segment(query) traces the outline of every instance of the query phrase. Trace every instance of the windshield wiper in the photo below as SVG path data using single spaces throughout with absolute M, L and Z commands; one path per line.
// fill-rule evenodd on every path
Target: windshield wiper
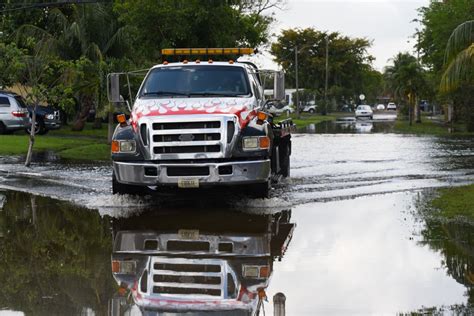
M 193 96 L 216 96 L 231 97 L 235 97 L 242 96 L 242 94 L 234 94 L 224 93 L 206 92 L 194 92 L 196 93 L 191 93 L 188 95 Z
M 147 92 L 143 93 L 144 96 L 151 95 L 156 95 L 161 96 L 159 95 L 168 96 L 184 96 L 189 97 L 189 94 L 181 92 L 171 91 L 158 91 L 154 92 Z

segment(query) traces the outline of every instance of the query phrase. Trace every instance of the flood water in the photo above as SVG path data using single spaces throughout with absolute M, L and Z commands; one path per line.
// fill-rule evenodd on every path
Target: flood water
M 36 163 L 32 169 L 26 169 L 15 158 L 0 158 L 0 283 L 0 310 L 21 311 L 28 315 L 175 315 L 191 310 L 201 310 L 187 315 L 252 315 L 258 309 L 263 316 L 258 297 L 264 290 L 269 302 L 262 302 L 267 314 L 273 315 L 273 296 L 280 291 L 286 295 L 286 315 L 376 315 L 434 311 L 438 314 L 472 314 L 474 301 L 474 228 L 463 222 L 443 222 L 425 214 L 421 206 L 437 187 L 474 183 L 474 140 L 467 138 L 416 137 L 386 133 L 333 132 L 327 133 L 307 133 L 294 135 L 291 178 L 275 186 L 270 200 L 235 198 L 234 192 L 182 192 L 178 195 L 146 197 L 115 196 L 111 195 L 111 170 L 108 164 L 65 164 L 55 161 Z

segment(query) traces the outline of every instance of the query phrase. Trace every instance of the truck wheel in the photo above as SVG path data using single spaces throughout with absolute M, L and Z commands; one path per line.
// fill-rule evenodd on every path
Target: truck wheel
M 0 122 L 0 134 L 5 134 L 6 132 L 6 126 L 2 123 L 4 122 Z
M 250 195 L 255 198 L 267 198 L 269 197 L 270 187 L 270 180 L 266 181 L 268 182 L 262 183 L 254 184 L 249 187 L 250 191 Z
M 40 130 L 38 134 L 40 135 L 44 135 L 48 133 L 49 131 L 50 130 L 45 127 L 41 129 Z
M 290 164 L 291 146 L 291 142 L 292 141 L 289 140 L 282 142 L 280 149 L 280 171 L 279 173 L 284 177 L 289 177 L 290 175 Z
M 125 194 L 134 195 L 143 195 L 145 192 L 144 187 L 132 185 L 123 184 L 117 181 L 116 178 L 115 174 L 113 171 L 112 178 L 112 192 L 114 195 L 117 194 L 121 195 Z
M 309 113 L 312 114 L 316 113 L 315 112 L 315 110 L 311 108 L 310 110 L 309 108 Z

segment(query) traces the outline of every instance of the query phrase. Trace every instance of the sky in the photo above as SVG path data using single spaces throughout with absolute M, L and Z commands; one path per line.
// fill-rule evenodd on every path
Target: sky
M 282 29 L 314 27 L 318 30 L 333 32 L 337 31 L 344 35 L 352 37 L 363 37 L 373 41 L 369 53 L 376 58 L 373 65 L 377 70 L 382 71 L 392 57 L 401 51 L 414 53 L 413 46 L 414 42 L 413 35 L 419 24 L 411 21 L 418 17 L 417 8 L 429 5 L 430 0 L 287 0 L 284 9 L 275 11 L 276 21 L 273 26 L 273 33 L 278 36 Z M 255 61 L 262 67 L 276 69 L 277 65 L 272 61 L 272 57 L 269 53 L 265 53 Z

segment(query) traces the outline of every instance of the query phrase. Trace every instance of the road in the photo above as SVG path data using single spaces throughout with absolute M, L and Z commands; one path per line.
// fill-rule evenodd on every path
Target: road
M 416 311 L 428 306 L 450 311 L 451 306 L 466 304 L 474 300 L 472 288 L 459 271 L 474 271 L 474 251 L 463 248 L 472 236 L 469 226 L 445 227 L 441 224 L 433 224 L 420 215 L 424 199 L 431 194 L 433 188 L 474 183 L 474 139 L 420 137 L 374 132 L 385 129 L 386 119 L 375 117 L 373 125 L 381 124 L 380 128 L 363 131 L 338 130 L 338 124 L 348 124 L 350 130 L 359 122 L 332 123 L 333 127 L 316 127 L 325 129 L 326 133 L 304 133 L 294 135 L 291 178 L 274 187 L 271 198 L 267 200 L 234 198 L 232 192 L 216 195 L 211 192 L 185 194 L 187 198 L 167 196 L 160 199 L 112 196 L 110 184 L 111 171 L 108 165 L 69 165 L 54 161 L 38 164 L 26 172 L 20 162 L 10 158 L 0 160 L 0 204 L 4 204 L 3 217 L 14 213 L 17 219 L 24 208 L 29 210 L 24 217 L 30 219 L 32 209 L 36 209 L 34 217 L 51 216 L 53 209 L 66 219 L 65 233 L 85 230 L 80 224 L 87 212 L 100 225 L 152 213 L 151 222 L 185 223 L 189 212 L 202 215 L 199 220 L 184 225 L 199 226 L 199 222 L 238 210 L 243 218 L 291 212 L 291 222 L 296 224 L 291 241 L 281 261 L 274 260 L 272 277 L 266 290 L 270 300 L 275 293 L 282 292 L 287 296 L 287 315 L 343 315 L 392 314 Z M 90 267 L 93 271 L 110 265 L 110 241 L 106 241 L 103 258 Z M 3 220 L 9 231 L 18 229 L 23 222 Z M 49 250 L 58 253 L 51 258 L 64 258 L 59 248 Z M 177 220 L 168 218 L 183 211 L 188 212 Z M 449 243 L 450 232 L 459 237 L 457 242 Z M 48 196 L 32 203 L 29 199 L 33 196 Z M 246 225 L 236 226 L 231 231 L 246 230 Z M 272 304 L 265 304 L 267 314 L 272 314 Z M 14 310 L 16 306 L 3 303 L 0 306 Z M 103 297 L 109 297 L 113 294 L 103 292 Z M 26 192 L 12 194 L 10 190 Z M 66 261 L 71 259 L 64 255 Z

